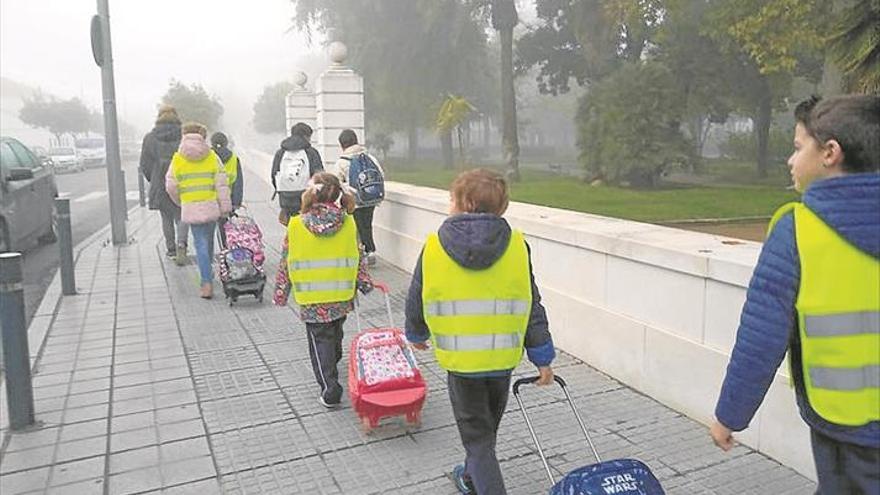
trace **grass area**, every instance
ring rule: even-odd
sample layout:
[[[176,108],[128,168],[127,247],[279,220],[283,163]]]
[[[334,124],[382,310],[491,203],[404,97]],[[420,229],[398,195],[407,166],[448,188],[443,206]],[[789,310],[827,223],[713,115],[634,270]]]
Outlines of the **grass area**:
[[[680,186],[651,190],[642,190],[605,186],[593,187],[575,178],[565,177],[537,171],[523,170],[523,181],[511,185],[511,197],[516,201],[595,214],[642,221],[657,222],[688,219],[770,216],[780,204],[797,199],[796,193],[779,186],[718,187],[706,186],[691,187]],[[403,167],[391,160],[387,167],[389,180],[442,189],[447,189],[457,171],[443,169],[438,163],[427,167],[422,164],[417,168]]]
[[[714,183],[730,185],[769,186],[778,186],[785,187],[791,184],[791,179],[788,167],[785,163],[772,162],[766,177],[759,177],[755,163],[722,158],[716,159],[705,159],[701,175],[709,177]]]

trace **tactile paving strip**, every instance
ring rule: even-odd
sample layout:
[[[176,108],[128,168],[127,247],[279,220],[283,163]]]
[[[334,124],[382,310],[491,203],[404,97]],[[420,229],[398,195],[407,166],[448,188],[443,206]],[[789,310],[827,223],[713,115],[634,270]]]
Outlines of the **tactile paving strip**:
[[[299,459],[318,454],[310,442],[306,432],[296,419],[287,421],[233,430],[222,433],[211,435],[210,439],[219,471],[222,474],[263,467],[272,464]]]
[[[210,351],[215,351],[238,347],[245,347],[251,344],[250,340],[246,334],[242,331],[232,331],[230,332],[221,332],[201,335],[183,334],[185,347],[187,353],[200,353]]]
[[[195,387],[200,399],[205,400],[233,397],[252,394],[276,389],[277,387],[269,370],[264,368],[249,368],[202,375],[194,377]]]
[[[231,495],[249,495],[274,494],[297,495],[332,495],[349,494],[339,488],[326,464],[318,456],[305,459],[276,464],[262,468],[244,471],[221,476],[221,485],[223,493]]]
[[[278,390],[243,396],[201,402],[204,417],[208,429],[211,434],[289,419],[295,416],[293,412],[282,394]],[[316,399],[314,404],[318,405]]]
[[[253,346],[228,349],[224,349],[213,351],[209,351],[202,353],[193,353],[189,354],[189,361],[194,375],[199,375],[262,366],[262,360]]]

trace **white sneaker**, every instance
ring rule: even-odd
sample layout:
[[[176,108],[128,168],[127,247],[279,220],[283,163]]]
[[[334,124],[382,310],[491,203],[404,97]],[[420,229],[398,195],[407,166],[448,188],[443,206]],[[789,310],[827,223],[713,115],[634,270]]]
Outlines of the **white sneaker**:
[[[375,266],[378,260],[376,255],[375,252],[372,252],[367,254],[367,261],[369,266]]]
[[[318,400],[319,403],[323,406],[328,409],[336,409],[340,407],[340,403],[331,404],[331,403],[326,402],[322,395],[319,395]]]

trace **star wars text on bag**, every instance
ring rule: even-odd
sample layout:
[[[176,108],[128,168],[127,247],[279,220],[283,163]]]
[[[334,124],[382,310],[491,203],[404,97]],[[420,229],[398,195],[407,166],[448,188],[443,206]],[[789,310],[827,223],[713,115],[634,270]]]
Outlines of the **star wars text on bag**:
[[[377,206],[384,198],[384,179],[381,172],[376,164],[369,155],[365,153],[361,153],[350,158],[349,175],[349,185],[356,190],[356,206],[361,207]]]
[[[305,150],[300,150],[292,151],[286,150],[282,157],[278,172],[276,173],[275,180],[276,189],[279,199],[279,205],[283,208],[295,208],[299,203],[298,199],[307,187],[310,178],[309,169],[309,160]]]
[[[613,494],[633,492],[638,493],[640,492],[639,483],[630,473],[624,473],[622,474],[607,476],[602,480],[601,488],[608,494]]]

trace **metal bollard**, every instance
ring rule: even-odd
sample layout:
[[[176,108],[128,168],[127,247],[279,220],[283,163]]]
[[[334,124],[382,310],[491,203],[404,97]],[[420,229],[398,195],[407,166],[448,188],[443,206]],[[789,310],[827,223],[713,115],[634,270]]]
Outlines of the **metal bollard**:
[[[34,405],[27,331],[24,303],[22,258],[20,252],[0,253],[0,328],[2,335],[7,400],[10,428],[14,430],[24,428],[34,423]]]
[[[146,204],[145,189],[145,182],[143,172],[139,167],[138,169],[138,182],[139,202],[139,206],[143,208]]]
[[[56,198],[55,202],[58,238],[61,281],[63,295],[76,295],[75,273],[72,249],[72,235],[70,215],[70,200],[66,198]]]

